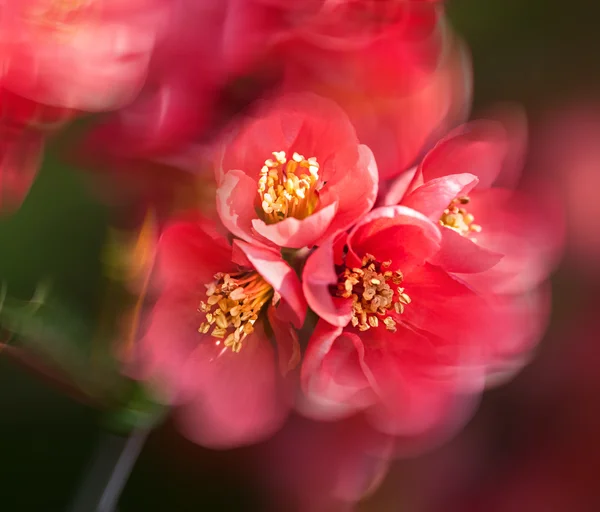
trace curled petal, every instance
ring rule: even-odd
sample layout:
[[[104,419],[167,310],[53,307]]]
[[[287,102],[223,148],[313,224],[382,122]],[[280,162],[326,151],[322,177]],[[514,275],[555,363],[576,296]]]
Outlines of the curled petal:
[[[425,182],[447,175],[459,173],[469,173],[478,177],[480,189],[490,187],[500,172],[508,152],[509,146],[508,136],[501,123],[493,121],[476,121],[463,125],[450,133],[435,146],[424,158],[420,167]]]
[[[341,179],[331,186],[339,201],[338,210],[330,225],[320,240],[327,238],[349,228],[363,215],[370,211],[376,200],[378,189],[378,170],[373,154],[367,146],[358,145],[359,159],[352,172],[346,172]]]
[[[320,317],[332,325],[342,327],[348,324],[352,315],[350,300],[333,297],[329,288],[335,285],[338,279],[334,265],[334,253],[333,240],[329,239],[324,242],[322,246],[316,249],[307,260],[303,272],[303,292],[310,307]]]
[[[259,219],[252,219],[252,225],[254,231],[279,247],[296,248],[311,247],[315,245],[319,238],[327,231],[336,215],[339,206],[337,202],[333,202],[304,219],[298,219],[290,217],[274,224],[267,224],[263,221]]]
[[[303,295],[300,281],[294,271],[282,258],[279,252],[268,248],[250,244],[236,239],[233,245],[240,248],[253,266],[281,297],[282,301],[280,307],[285,310],[278,313],[287,318],[298,328],[302,327],[306,315],[307,305]]]
[[[322,320],[317,325],[309,342],[301,370],[301,378],[304,394],[298,407],[304,414],[317,419],[335,419],[347,416],[374,403],[375,397],[370,380],[372,376],[365,375],[362,368],[362,361],[364,357],[364,348],[360,339],[355,333],[343,332],[343,328],[333,326]]]
[[[477,185],[478,181],[477,177],[471,174],[466,173],[462,174],[456,174],[433,179],[414,190],[402,200],[401,204],[418,211],[422,213],[436,223],[439,219],[452,200],[460,196],[467,195]]]
[[[243,172],[239,170],[233,170],[226,173],[218,188],[216,201],[218,213],[225,227],[233,234],[247,241],[253,241],[255,238],[252,231],[252,220],[256,215],[255,208],[255,204],[257,193],[257,183]]]

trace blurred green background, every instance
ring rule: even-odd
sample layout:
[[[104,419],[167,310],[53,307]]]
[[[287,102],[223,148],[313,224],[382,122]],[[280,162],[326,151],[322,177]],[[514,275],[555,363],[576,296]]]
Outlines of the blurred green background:
[[[582,0],[563,2],[556,0],[448,0],[448,14],[457,31],[467,40],[473,54],[475,110],[506,100],[523,102],[532,118],[568,98],[584,96],[600,98],[600,61],[596,53],[600,47],[600,32],[597,27],[600,4]],[[102,276],[100,256],[107,231],[109,212],[94,196],[85,175],[67,167],[50,151],[42,170],[21,211],[0,221],[0,277],[6,282],[9,296],[28,300],[41,280],[50,279],[52,297],[63,310],[72,312],[59,319],[82,340],[95,336],[88,326],[94,325],[107,283]],[[66,511],[102,435],[101,414],[20,363],[0,354],[0,511]],[[124,492],[119,508],[121,512],[210,510],[239,511],[264,510],[266,505],[260,485],[230,477],[244,458],[236,452],[224,454],[201,449],[178,437],[170,422],[152,434]],[[362,505],[360,510],[418,510],[413,472],[427,463],[426,459],[399,463],[384,486],[408,490],[394,494],[404,502],[392,505],[377,495]],[[497,418],[499,432],[524,406],[516,398],[534,367],[504,388],[487,393],[474,424],[478,424],[480,416]],[[556,330],[575,305],[568,308],[561,307],[551,325]],[[554,283],[570,293],[577,293],[559,271]],[[545,358],[545,346],[538,357]]]

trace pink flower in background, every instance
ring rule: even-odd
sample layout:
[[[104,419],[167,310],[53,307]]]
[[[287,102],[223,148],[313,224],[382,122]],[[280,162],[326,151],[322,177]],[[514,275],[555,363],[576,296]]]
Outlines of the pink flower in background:
[[[465,47],[444,23],[438,2],[335,2],[329,18],[323,15],[323,34],[310,32],[306,37],[298,37],[281,44],[279,54],[284,70],[283,90],[292,91],[310,90],[334,100],[347,112],[358,133],[359,139],[373,150],[382,180],[392,177],[406,170],[429,145],[451,128],[465,119],[470,105],[471,87],[470,58]]]
[[[338,512],[354,510],[355,504],[378,487],[387,472],[393,447],[393,438],[374,430],[361,414],[341,421],[333,422],[319,422],[293,415],[284,427],[263,445],[254,448],[261,472],[266,475],[265,481],[274,506],[268,510],[297,510],[309,512]]]
[[[247,241],[256,241],[281,247],[299,248],[314,245],[328,237],[348,228],[362,215],[370,210],[375,201],[378,179],[376,166],[370,149],[360,143],[349,120],[342,110],[332,102],[311,94],[282,97],[268,105],[262,105],[258,111],[242,121],[231,141],[225,145],[217,173],[217,207],[223,224],[235,235]]]
[[[307,399],[301,406],[303,413],[322,418],[341,417],[366,408],[374,425],[380,430],[396,435],[444,435],[465,417],[461,393],[480,391],[485,340],[481,333],[495,321],[486,301],[457,279],[430,263],[440,249],[442,238],[439,226],[415,210],[402,206],[377,208],[361,219],[345,240],[343,236],[320,247],[309,257],[303,272],[303,287],[309,305],[321,319],[311,337],[302,367],[302,383]]]
[[[417,169],[411,182],[404,176],[391,186],[384,201],[388,204],[401,204],[419,211],[441,226],[442,240],[441,249],[432,262],[458,277],[494,303],[498,315],[505,319],[488,336],[491,352],[498,351],[500,356],[521,359],[539,338],[547,320],[549,309],[549,288],[543,284],[557,262],[563,239],[562,209],[541,183],[533,190],[518,190],[494,185],[498,180],[513,181],[516,171],[513,163],[520,160],[511,151],[523,147],[522,142],[509,135],[501,123],[490,121],[477,121],[461,127],[440,141],[424,158]]]
[[[532,142],[531,157],[537,171],[553,179],[561,191],[561,199],[564,203],[567,226],[567,237],[566,256],[570,271],[595,280],[600,276],[598,263],[600,256],[600,204],[595,196],[600,182],[600,148],[598,144],[600,137],[600,102],[579,100],[570,102],[545,112],[535,125],[535,136]]]
[[[132,0],[125,2],[118,0],[3,0],[2,5],[2,17],[0,23],[0,52],[2,56],[3,86],[15,93],[35,101],[57,107],[93,111],[117,108],[131,100],[143,84],[149,60],[166,11],[164,0]]]
[[[159,297],[149,318],[147,331],[138,347],[135,375],[149,381],[166,400],[179,406],[182,429],[189,438],[205,446],[222,447],[250,443],[265,438],[279,428],[285,419],[290,405],[289,390],[283,376],[298,363],[299,351],[293,327],[300,327],[304,320],[306,306],[297,276],[276,252],[239,241],[230,246],[211,223],[182,221],[169,226],[161,236],[158,248]],[[273,337],[277,346],[270,344]]]

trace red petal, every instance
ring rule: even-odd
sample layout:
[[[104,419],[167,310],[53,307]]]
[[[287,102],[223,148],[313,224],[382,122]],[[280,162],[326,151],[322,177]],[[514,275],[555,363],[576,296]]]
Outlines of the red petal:
[[[421,164],[421,168],[425,182],[450,174],[463,173],[471,173],[479,178],[479,187],[484,188],[490,187],[500,172],[508,152],[508,136],[501,123],[490,121],[474,121],[458,128],[444,138],[426,155]]]
[[[298,328],[302,327],[306,315],[307,305],[303,295],[300,280],[294,271],[282,258],[280,253],[268,248],[253,245],[237,240],[233,243],[240,248],[254,267],[281,297],[282,301],[279,306],[282,310],[278,313],[288,319]]]
[[[303,292],[310,307],[317,315],[333,325],[342,327],[350,321],[352,315],[351,302],[347,299],[333,297],[330,290],[330,286],[335,285],[338,279],[334,265],[334,252],[331,238],[312,253],[307,260],[303,272]]]
[[[436,223],[439,219],[452,200],[460,196],[467,195],[477,185],[478,181],[477,177],[471,174],[465,173],[463,174],[456,174],[433,179],[412,191],[409,195],[402,200],[401,204],[418,211],[422,213]]]
[[[230,350],[216,351],[213,343],[201,343],[188,361],[184,371],[184,378],[186,382],[186,395],[189,401],[179,410],[180,421],[184,434],[197,443],[214,448],[225,448],[257,442],[268,437],[281,427],[289,410],[288,397],[282,395],[275,367],[275,355],[261,325],[255,323],[255,332],[246,339],[240,353],[235,353]]]
[[[408,272],[414,265],[420,265],[438,251],[441,243],[441,234],[437,225],[432,222],[421,213],[403,206],[389,206],[375,209],[361,219],[349,234],[349,248],[361,258],[366,254],[372,254],[380,262],[392,260],[392,269],[400,269],[404,272]]]
[[[279,247],[297,248],[310,247],[315,245],[319,238],[325,233],[335,217],[338,210],[338,202],[333,202],[311,215],[301,220],[291,217],[270,225],[259,219],[255,219],[251,222],[255,232],[272,242]]]
[[[222,222],[227,229],[236,236],[250,242],[259,238],[253,233],[252,226],[252,220],[256,218],[255,203],[257,196],[257,185],[256,181],[250,178],[242,170],[231,170],[225,174],[217,190],[216,203],[218,212]]]
[[[217,235],[216,231],[210,229],[210,222],[204,228],[202,223],[190,222],[178,222],[170,226],[162,233],[158,245],[158,264],[159,274],[168,286],[187,288],[212,281],[215,272],[227,272],[233,270],[234,266],[231,261],[231,248],[225,239]]]
[[[449,228],[442,227],[442,242],[440,250],[430,261],[433,264],[442,267],[445,271],[453,273],[479,273],[490,269],[499,263],[505,255],[487,249]]]

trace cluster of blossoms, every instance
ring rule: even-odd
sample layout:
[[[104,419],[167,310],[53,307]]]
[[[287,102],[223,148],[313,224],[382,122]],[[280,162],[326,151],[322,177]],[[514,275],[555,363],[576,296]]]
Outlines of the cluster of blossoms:
[[[465,124],[471,90],[468,53],[443,18],[443,4],[434,0],[130,0],[4,0],[0,2],[0,36],[2,123],[2,173],[31,181],[45,137],[84,112],[108,112],[91,129],[84,146],[94,158],[107,158],[113,168],[161,165],[185,170],[207,190],[208,203],[179,217],[162,214],[150,296],[154,298],[125,371],[146,383],[164,400],[178,408],[186,436],[208,447],[228,447],[265,440],[281,429],[291,411],[318,421],[360,423],[362,435],[380,439],[382,459],[394,447],[429,445],[447,436],[467,419],[473,403],[488,383],[511,374],[531,351],[544,328],[548,310],[548,278],[561,244],[561,225],[551,201],[516,187],[522,157],[524,128],[519,114]],[[18,203],[28,188],[8,181],[2,192]]]

